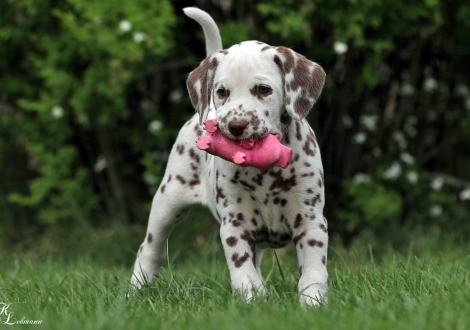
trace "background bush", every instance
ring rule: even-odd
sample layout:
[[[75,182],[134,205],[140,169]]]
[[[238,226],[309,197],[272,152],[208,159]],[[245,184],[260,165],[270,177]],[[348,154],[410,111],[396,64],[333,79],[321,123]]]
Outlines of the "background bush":
[[[70,226],[76,223],[107,226],[116,223],[145,225],[152,196],[162,177],[169,151],[180,127],[193,113],[185,88],[186,75],[204,58],[205,47],[201,28],[181,12],[183,7],[195,5],[209,12],[220,26],[224,47],[248,39],[261,40],[273,45],[285,45],[320,63],[327,73],[327,82],[321,98],[308,117],[320,143],[325,170],[327,199],[326,212],[332,232],[339,233],[346,243],[363,229],[386,230],[404,225],[425,226],[437,224],[446,230],[456,229],[463,235],[470,233],[469,217],[470,205],[470,73],[466,66],[470,53],[470,4],[460,1],[427,0],[408,2],[366,0],[350,1],[300,0],[195,2],[156,0],[89,1],[83,0],[4,0],[0,6],[0,225],[4,242],[15,242],[54,227]]]

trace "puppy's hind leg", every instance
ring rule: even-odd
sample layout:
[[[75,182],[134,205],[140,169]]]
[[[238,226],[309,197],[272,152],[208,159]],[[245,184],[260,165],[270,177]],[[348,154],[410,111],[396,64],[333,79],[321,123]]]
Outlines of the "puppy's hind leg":
[[[153,284],[155,278],[158,274],[160,268],[166,257],[166,243],[177,222],[184,216],[192,203],[188,203],[186,198],[184,189],[170,180],[177,180],[171,175],[166,175],[162,183],[154,197],[149,218],[146,236],[138,251],[131,282],[135,287],[139,288],[144,284]]]

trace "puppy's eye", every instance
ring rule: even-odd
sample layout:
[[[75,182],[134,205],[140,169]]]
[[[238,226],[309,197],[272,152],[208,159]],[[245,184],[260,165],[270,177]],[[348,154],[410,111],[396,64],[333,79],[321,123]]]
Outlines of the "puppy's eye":
[[[257,89],[258,94],[260,94],[264,95],[268,94],[272,91],[270,87],[265,85],[259,85]]]
[[[217,90],[217,94],[221,97],[225,97],[228,96],[228,91],[224,88],[220,88]]]

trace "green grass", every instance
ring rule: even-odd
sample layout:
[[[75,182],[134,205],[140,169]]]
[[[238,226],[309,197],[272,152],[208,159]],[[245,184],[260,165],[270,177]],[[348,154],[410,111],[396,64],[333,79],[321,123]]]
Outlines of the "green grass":
[[[169,247],[170,257],[155,285],[144,289],[130,297],[126,297],[134,253],[144,235],[142,229],[129,232],[122,230],[108,230],[90,235],[89,231],[65,236],[47,237],[19,252],[0,252],[0,302],[11,303],[9,308],[17,319],[42,320],[42,325],[15,325],[13,329],[29,328],[66,329],[308,329],[470,329],[470,258],[468,246],[460,245],[438,232],[415,235],[413,239],[397,248],[392,248],[392,244],[364,235],[348,251],[332,239],[330,246],[328,267],[330,276],[329,304],[316,308],[302,309],[298,304],[297,281],[299,276],[292,247],[277,252],[282,274],[272,252],[267,253],[263,262],[263,271],[269,294],[267,299],[258,299],[249,304],[232,292],[223,253],[215,234],[201,236],[190,234],[188,230],[175,233]],[[60,246],[67,246],[67,251],[61,250]]]

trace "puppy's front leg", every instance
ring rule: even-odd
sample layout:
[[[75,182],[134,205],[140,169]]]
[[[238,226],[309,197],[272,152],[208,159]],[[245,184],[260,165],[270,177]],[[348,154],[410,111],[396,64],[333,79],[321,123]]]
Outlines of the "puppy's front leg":
[[[306,221],[294,232],[294,241],[296,248],[298,258],[299,270],[301,276],[298,285],[299,291],[301,295],[300,300],[301,305],[315,306],[322,302],[326,302],[326,297],[328,285],[328,276],[326,264],[327,260],[327,253],[328,239],[326,219],[317,216],[315,220]]]
[[[137,253],[137,256],[131,281],[135,288],[139,288],[146,283],[153,284],[156,276],[159,274],[160,267],[166,258],[166,248],[167,241],[177,222],[183,218],[187,211],[191,203],[191,189],[184,189],[180,187],[180,182],[171,178],[177,175],[166,174],[162,182],[154,197],[148,223],[147,234]]]
[[[227,219],[221,224],[220,235],[230,273],[232,285],[234,289],[241,292],[245,297],[247,301],[251,300],[254,294],[258,293],[264,295],[266,291],[256,268],[256,253],[255,238],[252,233],[239,224],[236,219],[231,220]]]

